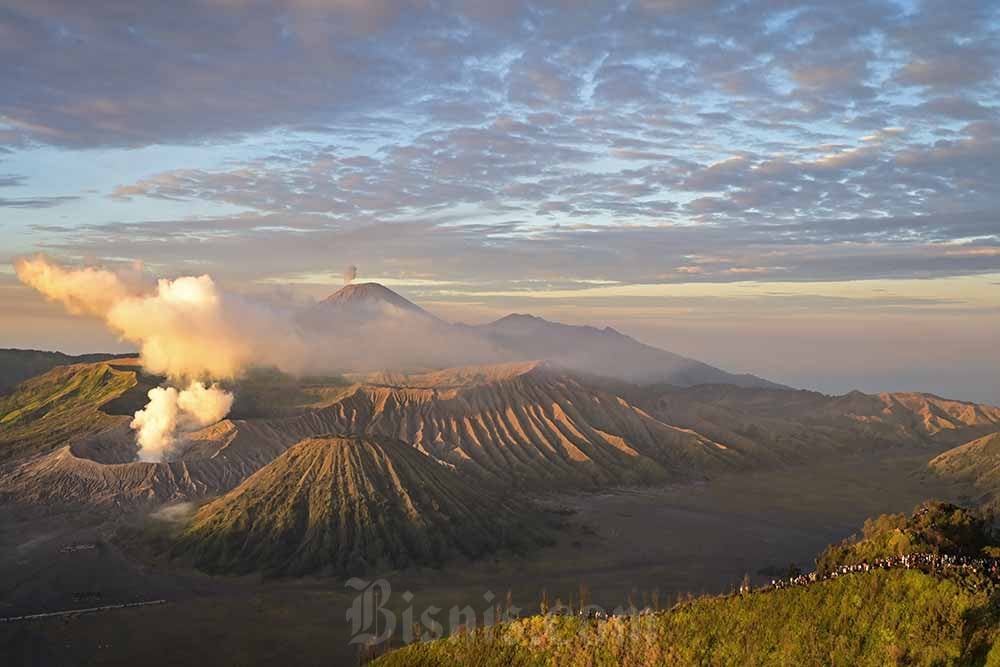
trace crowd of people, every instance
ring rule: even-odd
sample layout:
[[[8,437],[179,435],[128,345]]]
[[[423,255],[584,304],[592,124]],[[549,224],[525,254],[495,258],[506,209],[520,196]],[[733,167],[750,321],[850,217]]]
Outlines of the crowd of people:
[[[830,579],[849,574],[868,572],[877,569],[914,569],[930,573],[947,574],[963,573],[968,574],[975,573],[994,580],[1000,579],[1000,559],[979,557],[960,556],[947,554],[916,553],[879,559],[853,564],[842,565],[822,575],[813,572],[783,579],[775,579],[763,590],[777,590],[794,586],[799,586]],[[749,592],[745,588],[740,593]]]
[[[755,592],[769,592],[838,578],[846,575],[870,572],[874,570],[908,569],[943,575],[978,575],[982,579],[1000,583],[1000,558],[973,557],[944,554],[916,553],[842,565],[824,574],[812,572],[779,579],[772,579],[769,584],[755,589],[745,582],[734,595],[744,595]],[[566,609],[554,609],[550,611],[556,615],[577,615],[596,621],[605,620],[612,616],[644,615],[655,611],[649,608],[639,610],[631,605],[627,608],[618,608],[609,613],[593,604],[576,610]],[[966,583],[977,589],[981,583],[974,579]]]

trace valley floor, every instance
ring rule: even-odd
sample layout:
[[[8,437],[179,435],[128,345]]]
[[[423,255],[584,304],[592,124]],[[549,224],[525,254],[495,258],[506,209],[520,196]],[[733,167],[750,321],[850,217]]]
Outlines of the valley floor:
[[[408,606],[418,615],[428,607],[470,606],[479,614],[507,597],[526,614],[536,613],[543,588],[551,601],[578,597],[581,583],[588,589],[590,601],[610,610],[631,598],[638,607],[658,599],[664,607],[680,594],[729,591],[747,574],[760,583],[786,570],[791,562],[808,571],[817,552],[855,531],[867,516],[909,510],[926,497],[959,500],[965,491],[926,475],[925,464],[938,451],[908,449],[864,457],[850,457],[809,466],[720,477],[701,483],[657,489],[631,489],[593,495],[548,496],[543,502],[565,511],[569,525],[555,545],[527,557],[452,565],[441,571],[400,572],[384,576],[393,590],[385,605],[400,618]],[[357,664],[357,647],[349,643],[352,626],[345,616],[356,594],[341,581],[311,578],[262,582],[253,578],[214,578],[128,555],[107,538],[109,527],[85,516],[27,517],[0,511],[0,617],[165,597],[166,605],[110,611],[68,618],[0,624],[0,654],[5,664],[44,665],[188,664],[295,665]],[[101,593],[99,603],[74,601],[73,593]],[[92,543],[99,548],[63,552],[63,547]],[[414,594],[409,606],[402,600],[405,590]],[[447,625],[447,610],[436,617]]]

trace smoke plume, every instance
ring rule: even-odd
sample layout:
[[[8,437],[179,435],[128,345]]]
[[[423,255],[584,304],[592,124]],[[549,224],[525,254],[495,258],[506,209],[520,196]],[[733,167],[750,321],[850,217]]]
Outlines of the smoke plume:
[[[130,425],[136,432],[140,461],[159,462],[169,458],[181,435],[216,423],[228,414],[234,399],[233,395],[215,384],[207,387],[202,382],[192,382],[186,389],[180,390],[173,387],[159,387],[151,389],[148,393],[149,403],[136,413]]]
[[[100,318],[110,329],[139,348],[141,365],[149,372],[167,376],[170,386],[150,391],[148,405],[137,413],[132,423],[144,460],[161,460],[178,451],[186,431],[205,426],[226,416],[234,397],[219,385],[204,382],[236,380],[251,367],[273,367],[290,374],[355,372],[435,368],[509,360],[494,344],[469,328],[451,326],[381,286],[349,295],[344,301],[330,300],[305,306],[288,299],[253,298],[222,290],[208,274],[153,281],[141,277],[141,266],[115,272],[104,268],[67,269],[40,255],[15,261],[17,277],[72,313]],[[357,268],[349,265],[343,275],[346,283],[356,277]]]
[[[142,364],[148,371],[179,381],[204,378],[231,379],[252,364],[274,366],[290,372],[300,371],[304,360],[303,342],[289,320],[270,307],[239,296],[221,292],[209,275],[183,277],[172,280],[160,279],[153,290],[144,292],[128,284],[119,273],[97,268],[65,269],[42,256],[15,261],[15,269],[19,278],[49,298],[63,304],[71,313],[101,317],[122,339],[139,345]]]
[[[18,260],[14,267],[19,278],[48,297],[63,304],[72,313],[99,317],[125,340],[138,344],[142,366],[150,372],[165,375],[173,382],[188,386],[180,391],[172,387],[151,389],[147,406],[136,413],[133,423],[142,460],[161,460],[175,444],[178,434],[208,425],[226,416],[234,397],[217,385],[206,387],[196,379],[232,379],[251,365],[271,365],[293,373],[301,369],[305,357],[302,341],[290,321],[268,306],[220,291],[208,275],[159,280],[153,290],[146,290],[123,274],[100,268],[66,269],[41,256]]]
[[[342,275],[344,284],[349,285],[357,276],[358,267],[352,264],[347,266],[344,270]]]

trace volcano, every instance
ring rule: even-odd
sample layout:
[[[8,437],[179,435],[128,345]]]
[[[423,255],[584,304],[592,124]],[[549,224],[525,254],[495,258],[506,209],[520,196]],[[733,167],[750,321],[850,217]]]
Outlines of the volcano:
[[[320,328],[332,326],[356,326],[370,321],[382,319],[413,319],[424,325],[431,324],[448,325],[416,304],[390,289],[378,283],[367,282],[348,285],[328,296],[306,312],[302,320],[308,328]]]
[[[390,289],[378,283],[372,282],[349,284],[321,301],[319,307],[324,308],[364,309],[374,306],[386,305],[413,313],[432,318],[433,316],[416,304]]]
[[[360,574],[367,571],[414,566],[437,566],[453,558],[475,558],[507,547],[516,550],[531,547],[542,534],[526,506],[509,498],[500,499],[472,486],[451,468],[398,440],[369,437],[318,437],[303,440],[227,494],[201,508],[180,541],[176,553],[206,571],[234,573],[261,571],[272,574]]]
[[[772,389],[785,387],[753,375],[730,373],[700,361],[647,345],[610,327],[601,328],[563,324],[527,314],[512,314],[490,323],[476,326],[445,322],[399,294],[378,283],[370,282],[345,286],[302,314],[301,322],[305,328],[334,336],[338,345],[349,345],[362,360],[352,370],[372,371],[446,367],[540,360],[552,361],[570,370],[639,384],[665,384],[682,387],[706,384],[721,384]]]
[[[645,384],[660,383],[683,387],[704,384],[727,384],[745,387],[768,388],[784,388],[777,384],[749,374],[732,374],[702,362],[644,344],[610,327],[600,329],[595,327],[568,325],[525,314],[512,314],[477,328],[480,334],[511,356],[520,359],[548,359],[573,370],[630,382]]]

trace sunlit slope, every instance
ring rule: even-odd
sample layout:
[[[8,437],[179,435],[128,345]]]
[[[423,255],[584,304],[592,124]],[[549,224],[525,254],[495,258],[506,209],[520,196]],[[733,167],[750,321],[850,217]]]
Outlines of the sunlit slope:
[[[125,423],[19,465],[0,481],[0,493],[21,501],[72,504],[125,505],[208,496],[226,492],[302,439],[332,434],[345,436],[362,434],[398,440],[454,466],[459,473],[491,487],[541,490],[598,488],[619,484],[644,484],[698,478],[743,467],[744,457],[692,431],[661,422],[614,394],[603,392],[543,363],[519,363],[496,366],[459,368],[414,375],[377,374],[349,387],[330,387],[326,405],[295,416],[229,420],[190,435],[179,459],[159,464],[137,462],[131,435]],[[246,382],[236,385],[237,398],[257,391],[256,385]]]
[[[995,552],[996,542],[989,517],[978,511],[938,501],[925,501],[910,514],[883,515],[866,521],[861,535],[830,546],[818,560],[818,582],[805,577],[795,585],[696,599],[664,611],[599,620],[570,616],[531,617],[488,630],[405,648],[376,662],[380,665],[436,666],[453,665],[635,665],[991,665],[1000,662],[1000,649],[992,649],[1000,628],[1000,593],[987,561],[980,568],[962,566],[956,558],[967,564]],[[900,557],[918,554],[954,564],[937,570],[899,568]],[[896,558],[898,569],[856,567]]]
[[[87,363],[106,361],[119,357],[128,357],[134,355],[118,355],[97,353],[73,356],[58,352],[18,349],[0,349],[0,394],[10,393],[19,383],[30,378],[43,374],[56,367],[72,364]]]
[[[946,452],[932,459],[928,465],[929,469],[938,475],[948,479],[969,484],[981,493],[980,501],[996,509],[1000,506],[1000,431],[978,438]]]
[[[991,519],[978,509],[970,509],[940,501],[926,501],[916,507],[911,514],[886,514],[866,520],[861,533],[828,547],[817,559],[817,572],[823,574],[834,571],[840,567],[873,562],[877,560],[919,554],[946,555],[971,558],[978,558],[996,552]]]
[[[479,667],[565,666],[647,667],[651,665],[840,665],[882,667],[886,665],[971,665],[996,664],[1000,651],[993,648],[997,630],[997,603],[990,600],[990,591],[974,591],[958,582],[911,570],[889,570],[846,576],[813,585],[732,597],[700,599],[670,611],[595,621],[574,617],[531,617],[493,631],[482,631],[400,649],[373,663],[380,666],[435,667],[475,665]]]
[[[395,438],[455,465],[459,470],[499,484],[538,488],[590,488],[613,484],[647,483],[670,480],[699,478],[722,471],[738,469],[746,463],[741,455],[695,432],[659,421],[619,396],[599,390],[549,364],[535,362],[457,369],[420,375],[380,375],[336,403],[314,413],[271,425],[277,430],[305,437],[317,433],[364,433]]]
[[[917,446],[941,447],[958,444],[1000,428],[1000,407],[946,399],[929,394],[915,393],[865,394],[857,391],[836,397],[809,391],[750,389],[724,385],[707,385],[693,388],[627,388],[624,393],[631,401],[662,421],[691,429],[741,452],[753,452],[757,459],[788,463],[808,460],[823,453],[866,450],[878,447]]]
[[[309,438],[297,444],[231,492],[201,508],[180,541],[175,553],[212,572],[239,573],[253,571],[288,574],[313,572],[351,574],[416,565],[438,565],[451,558],[481,556],[505,547],[520,549],[531,547],[540,534],[520,502],[486,493],[460,478],[457,472],[403,443],[383,438]]]
[[[63,365],[23,383],[12,393],[0,398],[0,462],[49,451],[118,424],[125,418],[109,415],[100,409],[137,385],[137,373],[125,367],[113,367],[107,363]]]

